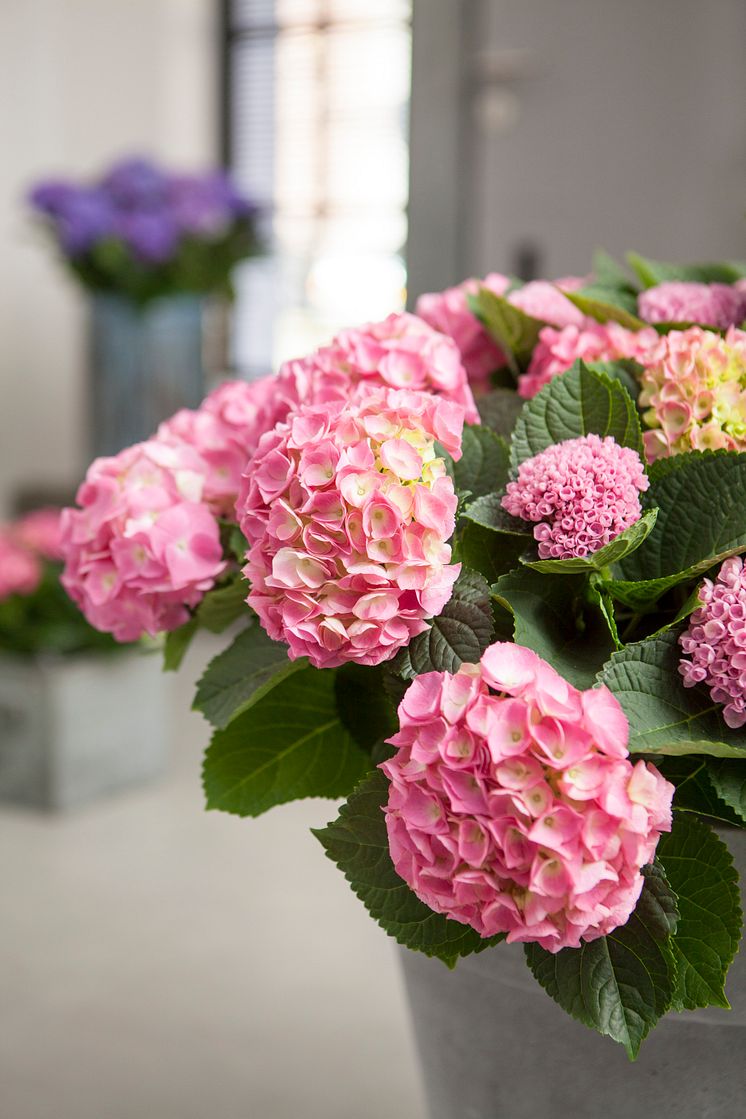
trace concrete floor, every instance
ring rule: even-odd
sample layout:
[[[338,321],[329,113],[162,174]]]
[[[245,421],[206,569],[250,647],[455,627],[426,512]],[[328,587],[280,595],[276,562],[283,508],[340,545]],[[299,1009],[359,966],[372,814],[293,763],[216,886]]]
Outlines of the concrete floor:
[[[199,777],[200,756],[208,731],[200,716],[188,713],[189,678],[197,673],[204,648],[192,655],[186,675],[165,682],[174,711],[174,757],[171,771],[163,783],[102,802],[63,818],[10,810],[0,812],[0,1109],[2,1119],[397,1119],[424,1119],[424,1105],[395,950],[391,942],[371,920],[306,828],[334,817],[330,802],[312,801],[282,807],[253,822],[203,811]]]

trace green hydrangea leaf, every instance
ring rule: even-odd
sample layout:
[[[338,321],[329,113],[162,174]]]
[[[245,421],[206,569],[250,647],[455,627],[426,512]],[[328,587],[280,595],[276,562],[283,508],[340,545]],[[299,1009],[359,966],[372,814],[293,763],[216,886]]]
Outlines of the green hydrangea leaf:
[[[482,574],[490,585],[502,575],[516,568],[528,542],[529,537],[507,533],[498,533],[477,523],[467,521],[460,533],[459,538],[457,558],[469,568]]]
[[[588,580],[586,576],[577,575],[551,581],[540,573],[525,567],[500,577],[491,589],[494,598],[514,616],[514,641],[536,652],[574,685],[583,689],[592,686],[596,675],[613,651],[615,646],[608,624],[600,610],[587,597]]]
[[[718,795],[710,778],[711,771],[719,765],[744,766],[744,761],[721,760],[699,755],[656,757],[656,766],[660,771],[676,788],[673,804],[677,812],[693,813],[698,816],[704,816],[714,821],[738,827],[743,826],[743,821]]]
[[[282,681],[224,728],[216,731],[206,753],[203,769],[203,783],[209,809],[218,809],[241,816],[256,816],[281,803],[308,797],[334,798],[347,795],[370,767],[370,756],[358,746],[342,722],[337,708],[334,671],[306,667]]]
[[[178,670],[181,665],[198,627],[197,619],[191,618],[188,622],[165,635],[163,646],[163,670],[169,672]]]
[[[571,302],[584,314],[600,323],[615,322],[628,329],[634,331],[642,330],[647,324],[636,315],[637,306],[635,296],[624,290],[595,283],[575,292],[565,292],[566,298]]]
[[[408,659],[415,675],[435,670],[455,672],[463,662],[476,663],[492,640],[494,634],[490,588],[483,575],[464,567],[454,585],[453,594],[441,613],[433,620],[429,629],[413,638],[406,650]]]
[[[452,465],[456,487],[459,492],[469,491],[474,498],[503,489],[507,480],[509,459],[509,450],[506,441],[485,426],[468,425],[464,428],[461,458]]]
[[[606,685],[619,701],[630,723],[630,752],[673,755],[706,754],[716,757],[746,757],[746,729],[730,730],[723,721],[719,706],[713,703],[703,687],[685,688],[678,670],[681,652],[676,631],[671,630],[629,645],[614,654],[598,675],[598,682]]]
[[[387,692],[384,683],[384,675],[387,671],[387,665],[365,666],[350,662],[337,669],[335,684],[338,711],[343,724],[360,746],[369,751],[396,732],[398,725],[396,706]]]
[[[198,683],[193,709],[200,711],[213,726],[220,728],[224,727],[258,701],[269,691],[289,676],[307,667],[308,662],[305,658],[293,661],[289,660],[287,646],[270,638],[260,626],[252,625],[237,636],[230,646],[211,660]]]
[[[250,588],[246,580],[239,574],[232,581],[222,586],[214,588],[206,593],[196,610],[195,615],[199,626],[215,633],[221,633],[235,622],[242,618],[246,619],[252,616],[246,600]]]
[[[512,304],[505,298],[497,295],[486,287],[480,287],[478,294],[468,296],[469,307],[506,354],[511,369],[516,373],[528,362],[537,343],[540,331],[546,324],[542,321],[533,318]]]
[[[472,928],[436,913],[418,899],[396,872],[390,856],[383,809],[388,797],[388,781],[379,770],[369,774],[341,808],[338,817],[324,828],[313,831],[329,858],[341,869],[354,892],[381,927],[399,943],[409,948],[440,959],[452,968],[459,957],[481,951],[499,941],[501,937],[483,938]]]
[[[677,978],[673,1002],[673,1008],[690,1010],[710,1006],[729,1007],[724,987],[727,972],[740,943],[742,920],[738,875],[726,845],[705,822],[685,814],[677,814],[671,834],[663,834],[658,844],[657,857],[676,896],[680,916],[675,936],[671,942],[677,965]]]
[[[467,505],[463,512],[463,516],[468,520],[482,527],[497,533],[507,534],[519,538],[523,541],[529,541],[532,535],[532,526],[529,522],[512,516],[506,512],[501,503],[501,494],[495,493],[490,493],[482,496]]]
[[[717,795],[731,811],[741,825],[746,824],[746,760],[727,760],[723,759],[712,763],[708,767],[708,777]]]
[[[655,526],[639,549],[622,559],[617,569],[621,579],[608,583],[609,593],[634,609],[647,608],[673,586],[696,578],[729,556],[746,550],[746,504],[742,498],[746,488],[746,454],[727,451],[693,452],[658,461],[650,469],[650,487],[641,499],[646,509],[657,507],[659,511]]]
[[[646,288],[670,281],[686,281],[708,283],[722,283],[731,284],[746,276],[746,262],[724,262],[686,265],[658,262],[647,259],[631,251],[627,256],[627,261],[642,285]]]
[[[610,435],[622,446],[630,447],[642,455],[643,451],[641,429],[635,404],[620,382],[590,368],[581,362],[576,362],[570,370],[554,378],[534,397],[525,404],[516,424],[511,447],[511,469],[514,474],[522,462],[558,442],[594,433],[602,437]]]
[[[517,419],[524,404],[523,400],[514,389],[507,388],[497,388],[478,398],[476,402],[482,423],[496,434],[510,440]]]
[[[575,557],[566,559],[546,560],[538,560],[528,557],[522,557],[522,562],[527,566],[544,574],[555,575],[579,573],[591,571],[600,571],[624,558],[640,546],[653,529],[657,516],[657,509],[652,509],[644,513],[640,519],[602,548],[586,557]]]
[[[574,949],[566,948],[553,955],[534,943],[526,945],[525,951],[529,968],[545,991],[571,1016],[624,1046],[630,1059],[634,1060],[644,1039],[671,1005],[676,979],[676,968],[670,946],[670,931],[676,920],[676,901],[659,870],[647,874],[638,905],[626,924],[608,935]]]

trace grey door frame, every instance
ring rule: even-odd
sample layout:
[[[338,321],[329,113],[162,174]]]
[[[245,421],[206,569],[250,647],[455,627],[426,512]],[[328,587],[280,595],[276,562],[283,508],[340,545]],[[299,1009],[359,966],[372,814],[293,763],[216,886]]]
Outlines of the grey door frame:
[[[411,308],[422,291],[439,290],[457,283],[464,278],[467,258],[465,210],[471,193],[468,182],[471,173],[470,78],[468,65],[470,33],[478,0],[413,0],[412,71],[410,114],[410,170],[407,250],[408,304]]]

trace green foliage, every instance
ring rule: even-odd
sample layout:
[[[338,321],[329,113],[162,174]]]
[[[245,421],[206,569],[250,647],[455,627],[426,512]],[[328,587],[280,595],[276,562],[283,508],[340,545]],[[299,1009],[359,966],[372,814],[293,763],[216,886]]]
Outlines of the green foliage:
[[[196,610],[196,618],[199,626],[213,633],[221,633],[236,621],[242,618],[248,620],[251,616],[246,600],[249,590],[249,584],[240,574],[236,574],[230,581],[207,592]]]
[[[14,594],[0,601],[0,650],[16,655],[31,656],[41,653],[69,655],[90,652],[114,653],[124,647],[109,634],[99,632],[90,625],[60,583],[61,565],[45,562],[39,586],[29,595]]]
[[[738,827],[743,827],[743,820],[725,802],[718,794],[712,779],[713,772],[721,766],[731,766],[742,771],[744,764],[742,760],[716,759],[706,756],[690,754],[679,756],[661,756],[656,758],[656,766],[668,780],[675,785],[674,807],[679,813],[684,812],[706,817],[716,822]]]
[[[614,640],[607,621],[597,602],[588,596],[588,579],[582,575],[570,575],[554,580],[525,567],[500,577],[492,588],[493,597],[513,614],[514,622],[514,640],[519,644],[532,649],[575,686],[583,689],[592,686],[595,677],[614,649]]]
[[[501,503],[501,495],[497,493],[484,494],[475,501],[468,504],[463,513],[466,519],[486,529],[519,538],[523,546],[527,545],[532,536],[532,527],[527,521],[513,517],[504,510]]]
[[[398,723],[395,704],[385,689],[383,678],[387,670],[384,666],[364,666],[349,662],[335,671],[335,687],[337,706],[341,722],[363,749],[371,751],[397,731]]]
[[[515,424],[524,402],[515,390],[508,388],[497,388],[476,400],[482,424],[491,429],[494,433],[507,439],[511,437]]]
[[[453,474],[457,489],[461,493],[468,491],[474,498],[503,489],[508,477],[509,451],[505,439],[497,435],[487,427],[467,425],[464,429],[461,458],[453,463]]]
[[[729,1007],[724,986],[727,972],[740,943],[742,919],[738,876],[726,845],[707,824],[691,816],[681,815],[675,821],[671,833],[663,835],[659,842],[657,854],[676,897],[680,916],[675,936],[671,942],[677,966],[677,974],[673,1002],[674,1009],[687,1010],[710,1006]]]
[[[528,944],[525,950],[528,964],[536,979],[552,998],[574,1018],[623,1045],[632,1061],[637,1057],[641,1043],[672,1003],[676,978],[676,969],[670,946],[678,915],[676,899],[659,868],[645,868],[645,881],[638,905],[627,923],[610,934],[575,949],[566,948],[553,955],[535,944]]]
[[[469,568],[482,574],[490,585],[502,575],[514,569],[518,565],[520,556],[525,550],[530,538],[509,533],[498,533],[477,523],[467,521],[460,532],[457,558]]]
[[[400,944],[438,958],[452,968],[459,957],[478,952],[498,942],[502,937],[483,939],[474,929],[436,913],[418,899],[396,872],[390,857],[383,808],[388,796],[388,782],[380,771],[376,770],[369,774],[340,810],[338,818],[325,827],[314,831],[329,858],[341,869],[352,888],[375,920]]]
[[[196,618],[191,618],[188,622],[174,630],[167,633],[164,638],[163,651],[163,670],[167,672],[172,671],[177,671],[180,667],[189,648],[192,640],[199,627]]]
[[[538,340],[539,333],[545,323],[532,317],[513,305],[505,298],[497,295],[486,287],[481,287],[478,294],[468,296],[469,307],[499,345],[505,354],[512,372],[516,374],[527,364]]]
[[[308,666],[305,659],[289,660],[287,646],[269,638],[263,629],[256,625],[252,625],[237,635],[230,646],[210,661],[198,684],[192,709],[199,710],[212,725],[219,728],[226,726],[288,677]]]
[[[636,609],[647,607],[674,585],[695,578],[730,555],[746,549],[746,506],[742,496],[746,489],[746,454],[726,451],[685,453],[660,461],[650,468],[650,489],[641,497],[645,508],[658,507],[659,511],[654,529],[637,551],[623,559],[619,566],[621,580],[609,584],[609,591],[614,597]]]
[[[511,467],[514,472],[522,463],[555,443],[593,433],[603,437],[611,434],[620,445],[630,447],[642,455],[643,451],[640,423],[634,402],[619,382],[591,369],[582,362],[576,362],[569,371],[552,379],[534,398],[527,402],[516,424],[511,449]]]
[[[464,567],[455,583],[452,596],[439,616],[434,618],[429,629],[415,637],[403,652],[404,675],[419,674],[433,670],[455,672],[463,662],[476,663],[492,640],[494,630],[489,586],[483,575]]]
[[[600,323],[615,322],[632,331],[638,331],[647,325],[636,314],[637,307],[635,295],[623,290],[594,283],[576,292],[565,292],[566,298],[570,301],[584,314]]]
[[[746,760],[746,729],[732,730],[723,723],[719,705],[714,704],[704,687],[684,688],[678,669],[681,654],[677,631],[669,631],[629,645],[614,654],[598,675],[598,681],[606,685],[618,699],[630,723],[630,752],[673,755],[706,754],[716,757],[739,757]]]
[[[241,816],[256,816],[281,803],[308,797],[334,798],[348,794],[369,768],[369,757],[356,743],[341,722],[336,700],[334,671],[307,667],[294,673],[272,688],[226,727],[215,732],[204,759],[203,782],[208,809],[218,809]]]
[[[746,277],[746,262],[726,262],[706,264],[682,265],[658,262],[647,259],[631,251],[627,256],[627,260],[641,284],[646,288],[670,281],[689,281],[709,283],[717,282],[729,284]]]
[[[546,560],[536,560],[524,557],[521,562],[533,569],[547,575],[580,573],[586,571],[599,571],[619,561],[637,549],[651,532],[656,522],[657,509],[647,510],[640,519],[613,539],[610,543],[586,557],[575,557],[566,559]]]

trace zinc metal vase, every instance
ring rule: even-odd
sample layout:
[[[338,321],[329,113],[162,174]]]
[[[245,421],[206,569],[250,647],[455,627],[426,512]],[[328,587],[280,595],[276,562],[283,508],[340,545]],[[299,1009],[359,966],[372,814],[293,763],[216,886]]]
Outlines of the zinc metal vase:
[[[98,294],[92,299],[91,344],[92,451],[95,456],[115,454],[124,447],[149,437],[161,422],[182,407],[197,407],[204,396],[203,344],[204,300],[198,296],[180,295],[154,300],[142,307],[116,294]]]
[[[636,1063],[629,1063],[623,1048],[572,1020],[545,994],[526,967],[521,945],[501,945],[461,960],[453,971],[419,953],[403,952],[402,959],[431,1119],[658,1119],[731,1119],[744,1114],[746,1095],[746,953],[737,955],[726,980],[732,1011],[710,1009],[666,1016],[644,1041]],[[746,879],[746,831],[729,830],[721,834],[733,856],[743,883]]]

